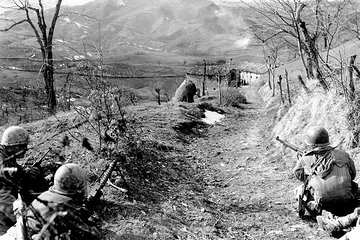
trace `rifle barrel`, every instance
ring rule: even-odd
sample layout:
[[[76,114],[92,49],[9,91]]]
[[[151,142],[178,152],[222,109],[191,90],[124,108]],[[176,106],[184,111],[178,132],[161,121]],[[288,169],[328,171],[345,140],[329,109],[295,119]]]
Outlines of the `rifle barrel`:
[[[45,157],[52,149],[49,147],[47,151],[43,154],[41,158],[32,164],[31,167],[34,167],[40,164],[41,164],[42,161]]]
[[[303,151],[299,148],[289,143],[285,142],[285,141],[280,139],[278,135],[276,138],[277,142],[278,141],[284,145],[284,146],[288,147],[293,150],[297,152],[302,155],[303,155]]]

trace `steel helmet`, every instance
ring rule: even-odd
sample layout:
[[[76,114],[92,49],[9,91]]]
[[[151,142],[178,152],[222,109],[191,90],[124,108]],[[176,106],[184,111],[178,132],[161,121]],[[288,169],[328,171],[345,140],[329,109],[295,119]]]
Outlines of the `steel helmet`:
[[[325,128],[317,126],[313,127],[311,127],[307,132],[305,142],[308,145],[312,147],[320,147],[329,145],[329,137],[328,133]]]
[[[17,126],[10,126],[12,127],[8,127],[4,132],[2,136],[1,143],[1,145],[6,146],[29,145],[29,135],[28,131],[21,127]]]
[[[62,194],[69,195],[80,195],[85,197],[87,194],[87,182],[86,175],[82,168],[78,165],[73,163],[70,163],[63,165],[59,168],[57,170],[54,177],[54,184],[52,190],[53,190]]]

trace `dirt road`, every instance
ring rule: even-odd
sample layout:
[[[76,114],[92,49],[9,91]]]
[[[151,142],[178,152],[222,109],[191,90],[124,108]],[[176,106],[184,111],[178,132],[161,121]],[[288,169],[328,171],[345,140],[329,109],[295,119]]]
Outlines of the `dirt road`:
[[[318,229],[316,222],[309,220],[300,220],[297,215],[293,198],[293,189],[300,184],[294,178],[291,171],[295,163],[295,153],[289,157],[284,158],[277,150],[279,146],[275,144],[269,128],[272,121],[272,116],[266,114],[263,103],[256,90],[250,87],[242,89],[248,100],[249,104],[245,104],[245,109],[226,115],[222,122],[209,129],[208,137],[196,139],[189,150],[197,155],[198,161],[206,166],[205,182],[207,182],[206,192],[218,219],[214,226],[218,232],[217,236],[221,238],[246,239],[332,239],[324,232]]]

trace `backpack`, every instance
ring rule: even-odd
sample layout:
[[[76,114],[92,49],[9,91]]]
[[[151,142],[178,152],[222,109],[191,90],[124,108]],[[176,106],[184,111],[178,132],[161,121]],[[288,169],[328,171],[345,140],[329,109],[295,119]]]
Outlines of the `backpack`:
[[[312,168],[312,174],[309,176],[308,187],[316,203],[323,209],[333,212],[340,212],[335,215],[342,215],[345,208],[352,209],[355,202],[355,198],[352,192],[352,179],[349,170],[349,166],[347,162],[335,157],[333,150],[328,150],[325,154],[321,155],[314,154],[317,159]]]

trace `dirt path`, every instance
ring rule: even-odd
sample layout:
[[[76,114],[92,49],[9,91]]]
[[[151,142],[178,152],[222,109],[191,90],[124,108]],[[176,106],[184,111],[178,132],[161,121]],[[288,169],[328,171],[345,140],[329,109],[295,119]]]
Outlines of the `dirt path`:
[[[192,147],[198,158],[203,160],[208,166],[207,173],[205,177],[208,187],[206,191],[212,202],[216,204],[221,216],[215,227],[221,232],[226,232],[226,236],[232,236],[237,239],[333,239],[317,228],[316,222],[300,220],[296,214],[292,190],[300,184],[292,177],[291,170],[295,163],[295,159],[283,159],[277,152],[273,142],[270,138],[270,132],[271,116],[267,116],[263,108],[263,103],[256,90],[250,87],[243,90],[249,102],[239,113],[228,114],[222,122],[210,129],[207,138],[200,138],[195,141]]]

